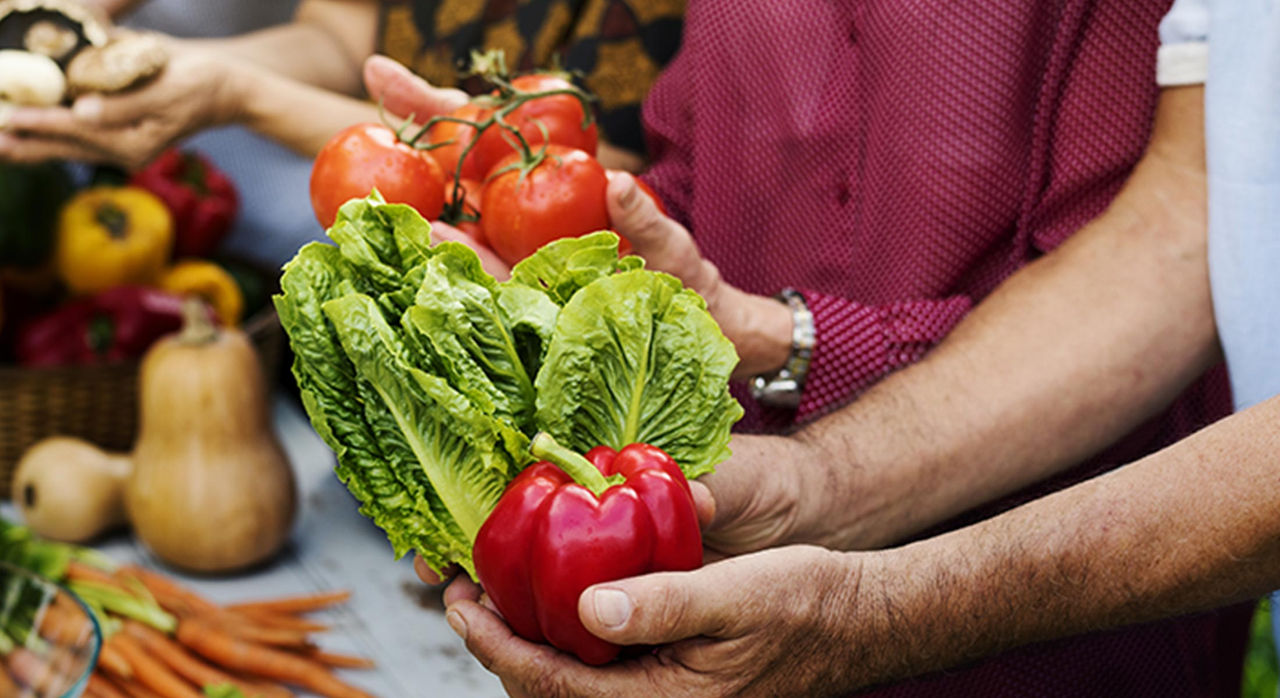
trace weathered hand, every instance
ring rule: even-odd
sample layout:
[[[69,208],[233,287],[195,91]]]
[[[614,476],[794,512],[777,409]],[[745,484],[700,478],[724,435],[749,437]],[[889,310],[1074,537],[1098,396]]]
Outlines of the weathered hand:
[[[465,639],[467,647],[487,669],[498,675],[511,695],[547,696],[760,695],[823,695],[842,689],[865,649],[850,641],[861,576],[862,558],[811,547],[795,546],[721,561],[692,572],[654,574],[592,586],[579,599],[579,614],[587,629],[601,637],[623,645],[661,645],[656,651],[594,669],[551,647],[530,643],[513,634],[501,617],[481,603],[481,589],[467,579],[457,580],[445,593],[448,623]]]
[[[156,78],[135,89],[112,95],[89,94],[79,97],[70,108],[19,108],[10,113],[5,130],[0,131],[0,160],[31,162],[59,159],[116,164],[132,170],[141,167],[164,149],[184,137],[206,127],[232,121],[238,108],[228,60],[178,41],[169,41],[170,62]]]

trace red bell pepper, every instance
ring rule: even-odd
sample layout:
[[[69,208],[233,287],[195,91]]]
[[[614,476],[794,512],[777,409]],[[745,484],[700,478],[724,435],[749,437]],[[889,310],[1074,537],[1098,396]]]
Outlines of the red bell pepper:
[[[19,363],[26,366],[54,366],[111,362],[141,356],[157,338],[181,329],[182,321],[182,298],[150,287],[123,286],[113,288],[91,297],[74,301],[28,323],[21,328],[17,337],[16,354]]]
[[[517,634],[531,641],[549,643],[592,665],[606,664],[617,656],[621,648],[589,633],[578,618],[578,598],[590,585],[651,572],[691,570],[702,565],[701,535],[689,485],[675,461],[663,451],[647,444],[632,444],[617,452],[601,445],[584,457],[556,443],[548,434],[538,434],[531,447],[533,454],[545,460],[528,467],[512,482],[477,535],[472,555],[483,588]]]
[[[197,153],[169,149],[161,154],[150,164],[133,175],[131,183],[146,189],[162,200],[173,216],[175,229],[174,258],[210,256],[229,232],[238,210],[238,196],[232,181],[203,156]]]

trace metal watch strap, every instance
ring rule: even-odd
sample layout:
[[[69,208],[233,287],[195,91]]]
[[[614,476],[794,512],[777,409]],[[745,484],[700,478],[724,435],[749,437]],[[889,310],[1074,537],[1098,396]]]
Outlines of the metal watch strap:
[[[802,294],[794,289],[786,287],[775,298],[788,305],[792,313],[793,325],[791,353],[785,365],[774,373],[756,376],[751,383],[752,396],[758,401],[766,405],[794,409],[799,405],[808,373],[815,341],[814,319]]]

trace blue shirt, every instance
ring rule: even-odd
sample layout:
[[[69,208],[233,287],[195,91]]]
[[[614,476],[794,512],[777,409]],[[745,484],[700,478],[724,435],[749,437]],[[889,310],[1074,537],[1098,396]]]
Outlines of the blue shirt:
[[[1280,3],[1275,0],[1177,0],[1161,26],[1160,82],[1167,85],[1205,81],[1206,137],[1209,185],[1209,270],[1219,334],[1225,352],[1237,410],[1280,394]]]

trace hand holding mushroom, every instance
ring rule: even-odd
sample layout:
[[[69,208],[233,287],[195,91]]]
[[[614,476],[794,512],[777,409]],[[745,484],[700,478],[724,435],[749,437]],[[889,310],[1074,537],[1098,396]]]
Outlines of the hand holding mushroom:
[[[110,140],[64,106],[69,100],[101,100],[104,94],[133,94],[153,86],[168,63],[168,48],[158,36],[118,30],[111,32],[85,6],[73,0],[0,0],[0,130],[0,159],[26,161],[62,158],[97,161],[114,159]]]

